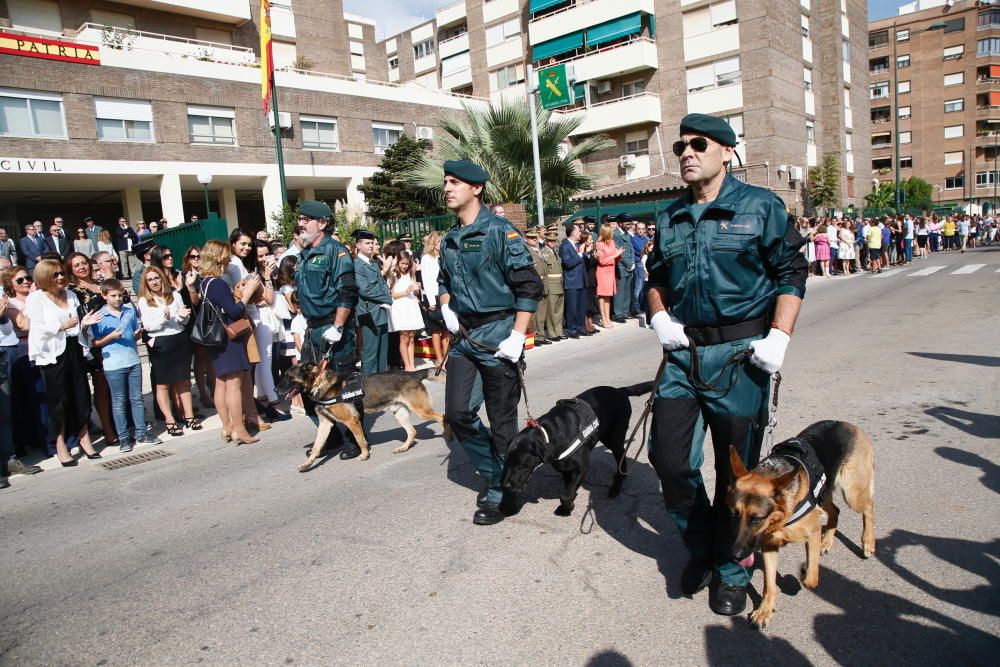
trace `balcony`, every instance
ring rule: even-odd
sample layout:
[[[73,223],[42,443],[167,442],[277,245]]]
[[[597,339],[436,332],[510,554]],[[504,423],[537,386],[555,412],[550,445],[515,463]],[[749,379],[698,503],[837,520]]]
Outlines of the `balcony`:
[[[576,111],[564,112],[568,115],[583,114],[583,121],[579,127],[571,133],[571,136],[587,135],[642,124],[661,123],[660,97],[648,91],[635,95],[599,103]]]
[[[230,23],[242,23],[251,19],[250,3],[245,0],[116,0],[120,3],[176,14],[180,14]]]
[[[438,29],[449,27],[464,22],[466,18],[466,9],[465,0],[458,0],[436,10],[436,21]]]
[[[501,43],[491,46],[486,49],[486,60],[488,68],[492,68],[498,65],[523,58],[525,53],[522,36],[519,34]]]
[[[743,106],[742,87],[742,82],[740,82],[687,93],[687,109],[689,113],[703,113],[710,114],[739,109]]]
[[[996,78],[987,76],[985,77],[978,77],[976,81],[976,87],[977,91],[987,92],[992,91],[1000,91],[1000,78]]]
[[[687,37],[683,40],[684,58],[688,62],[718,55],[740,49],[739,24],[731,24],[715,28],[705,33]]]
[[[472,81],[472,72],[471,68],[467,67],[466,68],[441,77],[441,88],[446,91],[450,91],[464,86],[471,85]]]
[[[437,55],[431,52],[430,54],[414,60],[414,74],[420,74],[437,68]]]
[[[1000,106],[977,105],[976,110],[976,121],[996,120],[1000,121]]]
[[[981,147],[992,147],[995,145],[1000,145],[1000,131],[981,130],[977,133],[975,145]]]
[[[883,143],[879,144],[872,144],[871,149],[873,154],[883,154],[892,150],[893,146],[893,143]]]
[[[566,8],[531,20],[529,24],[529,44],[534,45],[577,31],[638,12],[643,12],[651,15],[655,13],[653,0],[594,0],[587,2],[577,0]]]
[[[438,48],[440,56],[442,60],[450,56],[469,50],[469,36],[467,32],[462,34],[449,38],[438,43]]]
[[[515,14],[520,11],[520,5],[519,0],[491,0],[482,4],[483,20],[484,24],[489,24],[500,18]]]
[[[644,37],[636,37],[628,42],[606,46],[589,52],[584,55],[567,58],[556,63],[573,64],[577,81],[587,81],[610,78],[639,71],[658,68],[657,51],[655,41]]]
[[[248,66],[254,66],[257,62],[257,56],[251,48],[130,29],[114,28],[106,34],[108,26],[92,23],[85,23],[76,31],[76,39],[85,43],[101,45],[102,65],[108,65],[142,69],[145,61],[159,60],[164,56],[208,64],[212,63]]]

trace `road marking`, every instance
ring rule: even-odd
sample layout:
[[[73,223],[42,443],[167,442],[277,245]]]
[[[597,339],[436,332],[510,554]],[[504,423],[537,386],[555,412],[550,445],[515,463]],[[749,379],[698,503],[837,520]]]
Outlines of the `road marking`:
[[[932,266],[919,270],[909,275],[912,277],[916,277],[927,276],[932,274],[947,267],[943,265],[937,266]]]
[[[876,274],[874,278],[885,278],[899,274],[903,271],[899,269],[884,269],[881,274]]]
[[[970,274],[985,266],[985,264],[970,264],[960,268],[955,271],[951,272],[951,276],[952,275]]]

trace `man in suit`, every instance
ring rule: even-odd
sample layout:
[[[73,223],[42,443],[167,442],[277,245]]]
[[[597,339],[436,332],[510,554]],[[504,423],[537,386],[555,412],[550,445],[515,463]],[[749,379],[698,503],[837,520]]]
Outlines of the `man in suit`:
[[[539,245],[539,229],[531,229],[524,234],[525,241],[534,263],[535,268],[542,280],[543,288],[543,294],[538,303],[538,308],[532,316],[532,328],[534,332],[534,342],[536,346],[549,344],[553,341],[548,338],[545,329],[548,289],[546,264],[543,259]]]
[[[574,332],[564,332],[564,293],[562,267],[557,248],[558,234],[555,230],[545,234],[545,244],[540,250],[542,258],[546,265],[546,275],[544,283],[547,294],[546,330],[553,339],[579,338],[579,334]]]
[[[362,372],[367,375],[383,372],[388,369],[389,313],[392,301],[387,282],[378,263],[373,258],[376,246],[376,237],[373,233],[359,229],[355,234],[358,254],[354,267],[359,299],[356,308],[357,321],[362,331]]]
[[[73,248],[69,241],[62,235],[60,227],[54,223],[49,227],[49,234],[44,240],[47,251],[57,254],[61,257],[63,261],[73,252]]]
[[[19,239],[18,250],[18,254],[22,265],[30,272],[32,272],[40,257],[47,249],[45,243],[39,238],[37,229],[33,224],[25,225],[25,236]]]
[[[118,225],[112,232],[112,238],[113,246],[118,254],[119,260],[119,267],[124,278],[129,278],[135,271],[138,263],[133,252],[133,247],[138,244],[138,238],[134,230],[132,230],[125,217],[119,217],[118,221]]]
[[[628,235],[623,230],[621,224],[617,218],[609,218],[613,228],[613,237],[616,247],[624,251],[621,257],[621,261],[616,264],[616,292],[612,300],[612,318],[614,322],[624,323],[628,317],[632,291],[632,278],[635,266],[635,257],[633,248]]]
[[[570,223],[566,225],[566,237],[559,247],[559,257],[562,266],[565,297],[566,330],[570,338],[588,334],[585,329],[586,309],[585,275],[586,271],[583,258],[583,251],[579,243],[582,231],[579,225]]]

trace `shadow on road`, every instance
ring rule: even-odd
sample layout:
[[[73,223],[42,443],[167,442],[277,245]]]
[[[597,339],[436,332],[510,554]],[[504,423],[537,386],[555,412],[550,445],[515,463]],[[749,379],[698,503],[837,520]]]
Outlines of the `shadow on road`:
[[[947,460],[971,467],[979,468],[984,473],[980,480],[986,488],[996,493],[1000,493],[1000,466],[977,454],[951,447],[939,447],[934,450],[938,455]]]
[[[1000,357],[995,357],[979,355],[951,354],[939,353],[909,352],[910,355],[927,359],[969,364],[990,367],[1000,367]]]
[[[613,650],[608,650],[596,654],[587,661],[586,667],[633,667],[633,663],[625,656]]]
[[[705,644],[707,663],[714,666],[775,664],[784,667],[811,666],[813,662],[785,639],[777,637],[770,637],[752,627],[746,618],[735,618],[730,620],[730,626],[710,626],[705,628]]]
[[[925,409],[925,414],[936,418],[947,425],[974,436],[987,439],[1000,438],[1000,416],[996,416],[968,411],[951,407],[941,406]]]

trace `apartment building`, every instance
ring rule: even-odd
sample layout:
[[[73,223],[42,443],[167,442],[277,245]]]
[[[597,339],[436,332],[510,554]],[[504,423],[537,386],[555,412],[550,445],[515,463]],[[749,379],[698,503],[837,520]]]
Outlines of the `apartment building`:
[[[0,5],[0,221],[12,236],[20,236],[20,224],[61,215],[75,225],[87,214],[107,223],[123,213],[131,220],[165,218],[175,223],[206,213],[200,174],[210,175],[210,205],[232,224],[259,229],[282,204],[271,119],[262,112],[259,60],[259,2],[247,0],[125,0],[121,1],[5,0]],[[415,85],[390,84],[371,20],[344,14],[340,0],[276,0],[272,5],[276,82],[289,200],[320,198],[363,209],[363,197],[356,187],[376,170],[383,151],[402,135],[430,134],[424,124],[438,109],[459,108],[459,98]]]
[[[883,181],[894,181],[897,165],[901,180],[915,175],[933,184],[935,203],[961,207],[974,213],[995,208],[998,180],[997,159],[1000,134],[1000,3],[981,0],[923,0],[904,5],[896,16],[869,24],[870,111],[872,124],[871,145],[873,178]]]
[[[382,41],[390,81],[414,81],[425,87],[492,100],[525,96],[527,65],[571,64],[576,78],[573,106],[560,112],[584,116],[575,138],[600,133],[615,139],[615,146],[587,160],[585,170],[598,176],[600,185],[590,196],[606,191],[626,197],[631,188],[650,197],[651,183],[676,184],[677,160],[668,152],[683,116],[689,112],[711,113],[728,119],[740,137],[738,177],[777,192],[792,211],[803,212],[807,205],[804,188],[809,167],[817,165],[825,154],[836,156],[841,168],[841,205],[859,207],[871,187],[869,125],[866,103],[868,86],[867,50],[863,43],[867,25],[867,2],[863,0],[685,0],[675,4],[650,0],[461,0],[438,8],[434,19]]]

